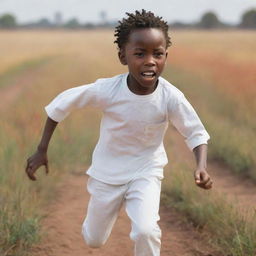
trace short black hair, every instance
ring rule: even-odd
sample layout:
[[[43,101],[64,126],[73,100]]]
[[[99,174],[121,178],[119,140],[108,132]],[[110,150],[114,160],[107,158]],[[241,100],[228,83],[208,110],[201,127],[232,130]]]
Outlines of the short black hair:
[[[119,50],[128,42],[129,36],[133,30],[137,29],[150,28],[157,28],[161,30],[164,34],[166,41],[166,48],[168,48],[171,44],[171,40],[168,34],[168,31],[169,27],[166,21],[163,20],[162,17],[156,16],[152,12],[148,11],[148,12],[143,9],[140,13],[137,9],[134,14],[132,13],[127,13],[125,14],[129,17],[127,18],[123,18],[115,28],[115,32],[114,37],[115,35],[116,39],[114,42],[118,45]]]

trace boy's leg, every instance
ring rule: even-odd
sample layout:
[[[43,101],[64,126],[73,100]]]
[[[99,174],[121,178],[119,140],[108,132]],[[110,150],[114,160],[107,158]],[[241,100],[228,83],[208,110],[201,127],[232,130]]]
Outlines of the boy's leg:
[[[91,195],[87,210],[87,215],[84,221],[82,228],[82,233],[87,244],[91,247],[97,248],[104,244],[109,236],[111,232],[113,226],[116,220],[123,201],[126,187],[123,185],[112,185],[101,182],[90,177],[87,184],[88,191]]]
[[[139,178],[131,182],[127,191],[126,196],[126,210],[128,215],[131,220],[132,224],[132,230],[130,234],[131,239],[135,241],[135,256],[160,256],[161,238],[161,231],[157,223],[159,219],[159,208],[161,185],[161,181],[156,177],[150,177],[148,178]]]

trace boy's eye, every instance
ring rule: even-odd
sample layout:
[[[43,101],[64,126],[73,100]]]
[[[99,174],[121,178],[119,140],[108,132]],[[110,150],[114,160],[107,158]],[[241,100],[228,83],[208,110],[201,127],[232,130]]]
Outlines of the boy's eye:
[[[144,53],[140,52],[138,52],[133,55],[140,57],[144,56]]]
[[[162,52],[157,52],[153,54],[157,57],[161,57],[165,54]]]

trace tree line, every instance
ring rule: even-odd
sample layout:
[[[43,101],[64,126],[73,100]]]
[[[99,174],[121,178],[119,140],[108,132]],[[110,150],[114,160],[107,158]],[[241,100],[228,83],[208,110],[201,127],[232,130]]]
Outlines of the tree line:
[[[110,22],[105,20],[99,23],[87,23],[83,24],[79,22],[77,18],[73,18],[64,23],[61,22],[61,14],[57,12],[57,18],[54,22],[50,22],[47,18],[43,18],[35,22],[19,25],[15,16],[7,13],[0,16],[0,28],[4,29],[23,28],[67,28],[71,29],[84,28],[109,27],[113,27],[116,25],[116,21]],[[217,16],[214,12],[208,12],[204,14],[201,18],[199,22],[193,23],[188,23],[176,22],[169,24],[173,28],[190,28],[213,29],[230,28],[232,27],[237,28],[252,29],[256,29],[256,9],[252,9],[243,13],[240,23],[236,25],[232,25],[221,22]]]

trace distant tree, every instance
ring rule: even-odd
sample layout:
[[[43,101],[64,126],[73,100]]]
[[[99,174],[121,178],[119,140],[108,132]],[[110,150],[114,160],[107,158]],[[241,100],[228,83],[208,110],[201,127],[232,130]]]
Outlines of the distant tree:
[[[79,22],[76,18],[74,18],[70,19],[70,20],[66,22],[64,26],[67,28],[74,29],[80,27],[80,23]]]
[[[14,16],[11,14],[5,14],[1,16],[0,19],[0,28],[13,28],[17,26],[16,20],[15,16]]]
[[[190,28],[193,26],[191,24],[179,22],[174,22],[168,25],[170,25],[170,28],[181,29],[186,28]]]
[[[199,24],[199,26],[206,29],[210,29],[219,27],[221,23],[220,22],[218,18],[215,13],[211,12],[208,12],[203,15]]]
[[[95,28],[96,25],[90,22],[88,22],[84,24],[83,27],[84,28],[88,29],[92,29]]]
[[[47,18],[43,18],[39,20],[36,24],[36,26],[41,27],[48,27],[52,26],[52,24]]]
[[[256,9],[252,9],[250,10],[249,10],[242,15],[242,20],[240,26],[240,27],[245,28],[251,28],[255,29],[256,27]]]

